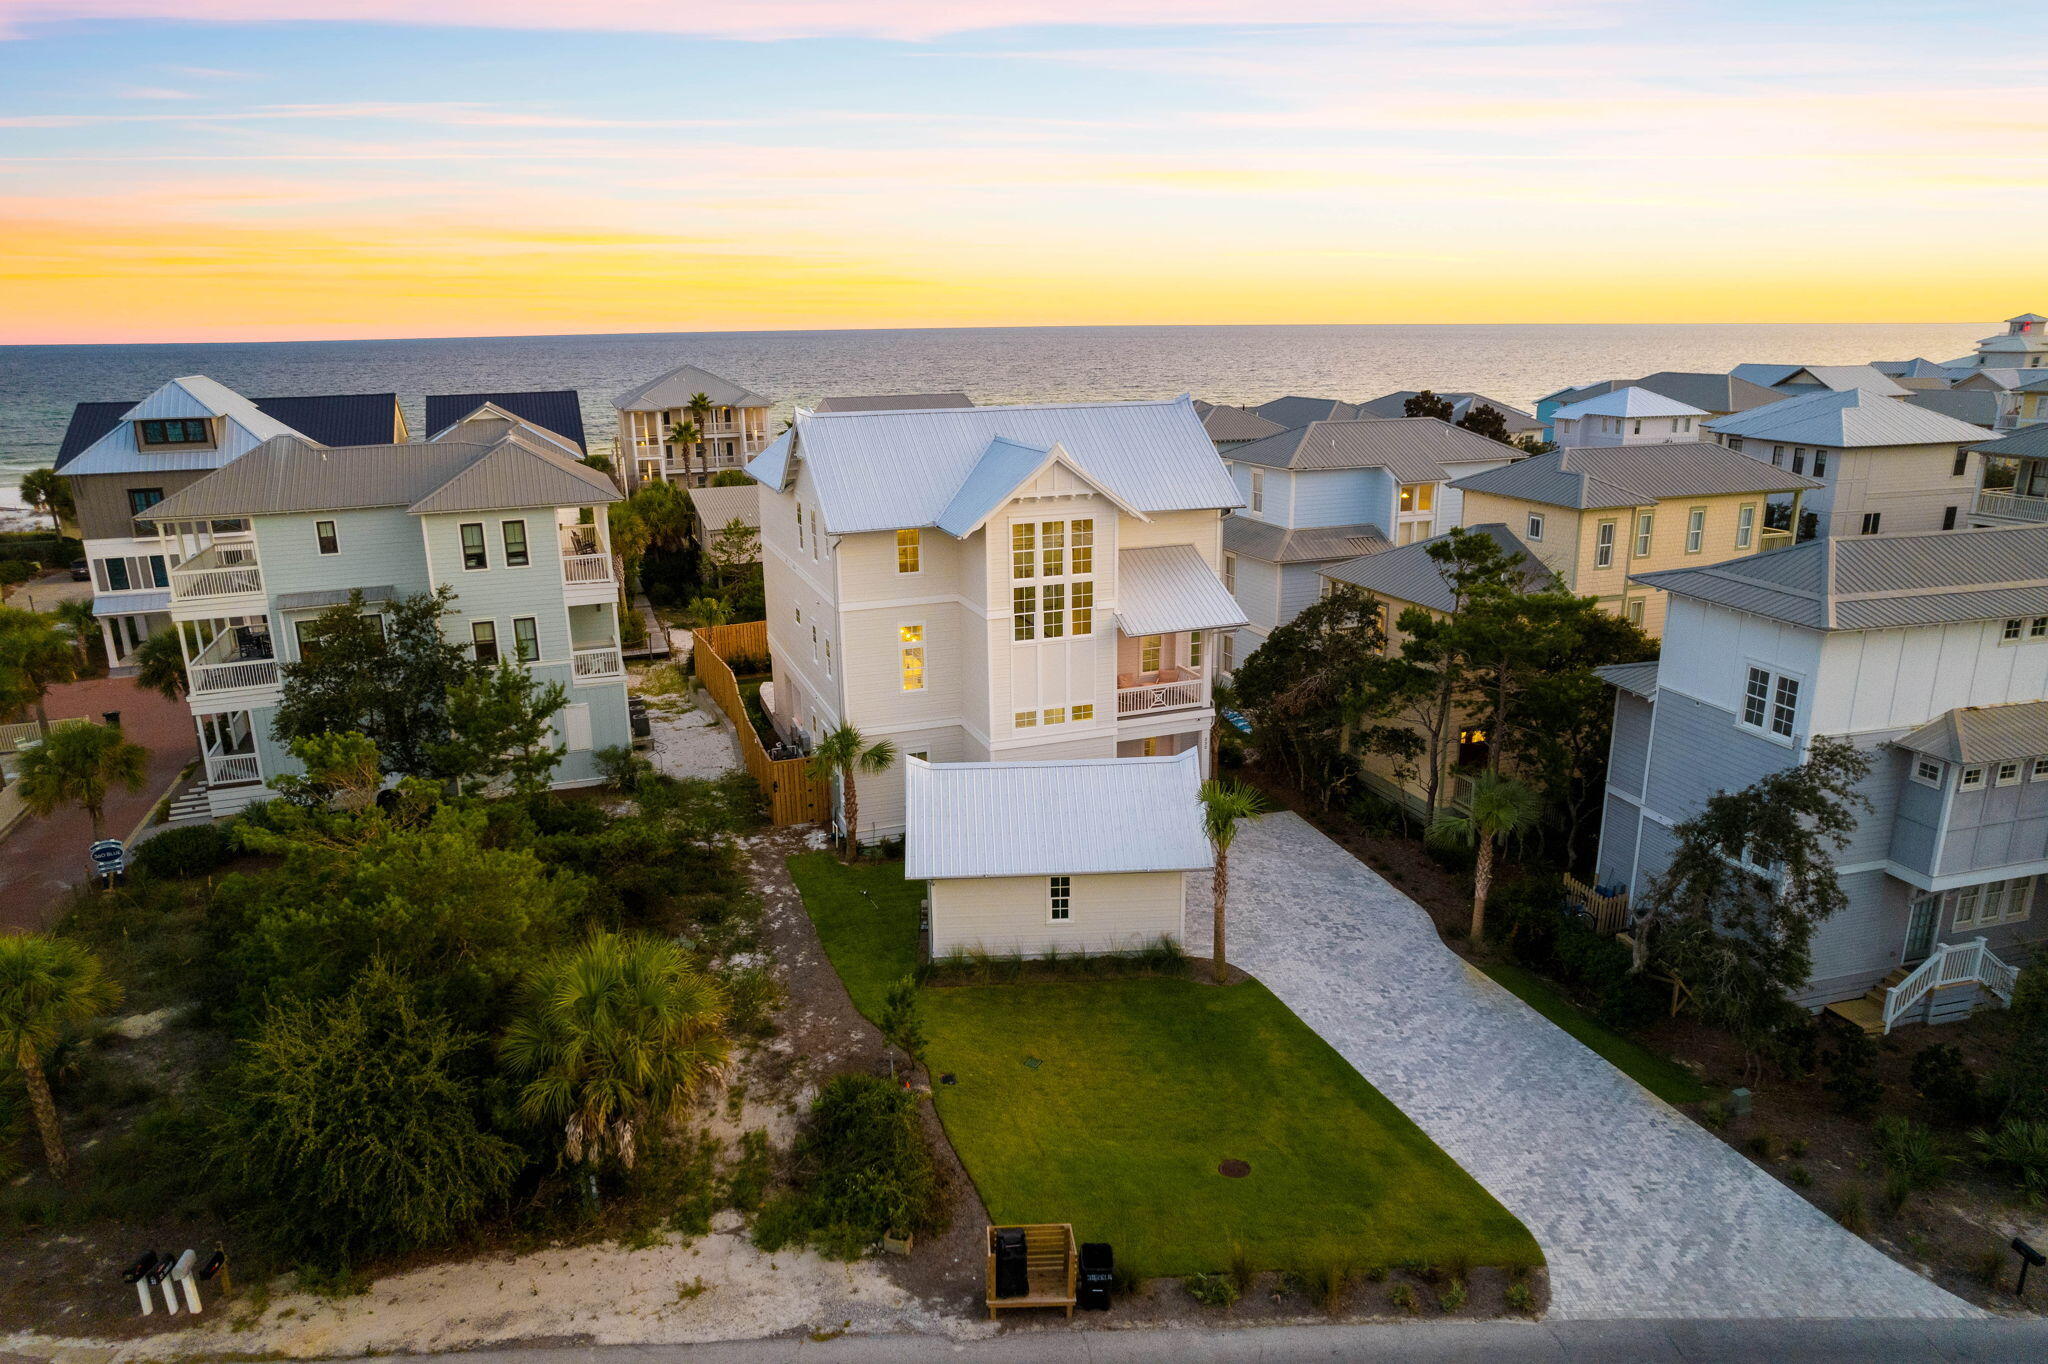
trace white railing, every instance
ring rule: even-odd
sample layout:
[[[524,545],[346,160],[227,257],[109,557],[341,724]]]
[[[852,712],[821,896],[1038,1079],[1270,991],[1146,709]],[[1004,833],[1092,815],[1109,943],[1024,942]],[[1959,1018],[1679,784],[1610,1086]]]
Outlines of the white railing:
[[[1201,706],[1204,702],[1203,680],[1197,678],[1119,688],[1117,696],[1117,712],[1119,717],[1150,712]]]
[[[615,645],[590,648],[577,648],[572,651],[572,675],[579,681],[623,676],[623,669],[620,651]]]
[[[243,688],[273,686],[279,681],[279,663],[274,659],[244,660],[214,664],[193,664],[189,670],[189,691],[195,697]]]
[[[262,592],[263,580],[252,545],[214,543],[169,571],[172,596],[176,600]]]
[[[1966,985],[1982,985],[2009,1004],[2018,970],[1993,954],[1982,936],[1966,944],[1937,944],[1932,954],[1896,985],[1886,990],[1882,1029],[1888,1034],[1895,1023],[1935,989]]]
[[[256,754],[207,755],[207,773],[209,783],[215,785],[256,782],[261,780],[260,760]]]
[[[2008,492],[1979,491],[1975,498],[1975,510],[1978,514],[1998,516],[2022,520],[2048,522],[2048,498]]]
[[[610,556],[602,554],[585,554],[571,555],[565,554],[563,559],[565,580],[569,582],[605,582],[611,580],[611,565]]]

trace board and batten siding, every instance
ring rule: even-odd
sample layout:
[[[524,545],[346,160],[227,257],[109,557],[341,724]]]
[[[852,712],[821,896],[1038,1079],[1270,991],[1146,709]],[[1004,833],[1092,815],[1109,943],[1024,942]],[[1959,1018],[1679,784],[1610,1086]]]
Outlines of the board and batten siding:
[[[1397,488],[1389,471],[1381,467],[1325,471],[1308,471],[1294,475],[1291,518],[1286,524],[1296,527],[1320,527],[1368,523],[1378,525],[1386,535],[1393,537]]]
[[[168,470],[71,476],[67,478],[75,506],[76,520],[82,540],[129,540],[136,535],[136,527],[128,496],[131,490],[159,489],[167,498],[210,474],[212,470]]]
[[[1654,714],[1653,705],[1632,693],[1616,690],[1607,774],[1609,784],[1636,797],[1642,796]]]
[[[1992,620],[1894,630],[1834,633],[1821,642],[1817,657],[1827,683],[1815,693],[1814,730],[1821,733],[1863,733],[1914,728],[1954,708],[2039,700],[2048,695],[2048,640],[2002,641],[2002,621]]]
[[[1127,951],[1145,947],[1162,937],[1181,940],[1185,878],[1181,871],[1072,876],[1071,917],[1064,921],[1051,920],[1048,876],[934,880],[928,883],[932,952],[937,958],[958,950],[1038,957],[1055,947],[1060,953]]]
[[[251,518],[251,527],[266,591],[273,598],[282,593],[392,587],[403,597],[430,591],[433,585],[418,521],[402,509],[384,508]],[[290,662],[299,660],[295,623],[317,617],[316,609],[287,612],[273,611],[270,625],[279,659]],[[337,554],[319,554],[316,525],[325,519],[336,523]]]
[[[1981,466],[1976,458],[1966,459],[1962,475],[1953,473],[1957,448],[1954,444],[1855,448],[1831,452],[1829,473],[1823,477],[1829,487],[1807,495],[1806,504],[1819,515],[1825,535],[1859,535],[1864,514],[1879,512],[1881,533],[1936,531],[1942,529],[1947,508],[1956,507],[1959,524],[1966,524]]]

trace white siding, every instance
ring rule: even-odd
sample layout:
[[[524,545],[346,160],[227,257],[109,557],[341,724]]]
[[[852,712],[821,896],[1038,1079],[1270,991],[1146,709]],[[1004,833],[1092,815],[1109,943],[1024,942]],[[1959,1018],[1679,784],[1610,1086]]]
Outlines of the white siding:
[[[1823,681],[1816,694],[1816,726],[1821,733],[1862,733],[1915,727],[1953,708],[2039,700],[2048,694],[2048,641],[2001,642],[2001,622],[1989,621],[1872,632],[1841,632],[1827,637],[1821,649]]]
[[[959,949],[1040,957],[1051,946],[1063,953],[1133,950],[1165,937],[1180,941],[1185,877],[1179,872],[1163,872],[1071,877],[1071,918],[1063,922],[1049,919],[1049,880],[1044,876],[930,881],[932,951],[937,957]]]

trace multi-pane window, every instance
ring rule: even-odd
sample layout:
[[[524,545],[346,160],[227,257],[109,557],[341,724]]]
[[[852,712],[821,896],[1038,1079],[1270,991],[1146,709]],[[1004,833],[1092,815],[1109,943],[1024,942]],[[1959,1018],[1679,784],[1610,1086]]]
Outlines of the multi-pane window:
[[[533,662],[538,660],[540,656],[537,633],[537,619],[533,617],[514,618],[515,653],[520,662]]]
[[[1595,567],[1601,569],[1611,568],[1613,564],[1617,523],[1611,520],[1598,522],[1596,529]]]
[[[2038,877],[2022,877],[1961,888],[1950,893],[1953,905],[1952,929],[1959,930],[2023,921],[2029,917]]]
[[[146,420],[139,423],[142,444],[149,446],[211,443],[210,424],[204,419],[170,419],[166,420]]]
[[[1264,503],[1263,492],[1263,470],[1252,469],[1249,476],[1250,499],[1250,510],[1254,512],[1262,511]]]
[[[1084,703],[1072,706],[1070,713],[1073,721],[1080,722],[1092,720],[1093,716],[1093,703]]]
[[[1433,510],[1434,484],[1404,485],[1400,487],[1398,497],[1398,510],[1403,513],[1428,512]]]
[[[822,547],[822,535],[819,528],[817,511],[815,507],[809,512],[810,522],[811,552],[814,562],[820,560]]]
[[[799,500],[795,504],[796,532],[796,543],[800,553],[805,547],[805,517],[803,505]]]
[[[1063,583],[1048,581],[1037,587],[1013,587],[1013,640],[1021,641],[1092,635],[1093,622],[1093,581],[1075,576],[1093,572],[1093,519],[1078,519],[1071,522],[1014,523],[1011,528],[1012,575],[1014,579],[1050,579],[1070,577],[1075,580]]]
[[[1654,528],[1654,514],[1649,512],[1640,513],[1637,521],[1635,555],[1638,559],[1650,555]]]
[[[1071,912],[1071,877],[1061,875],[1049,877],[1049,917],[1056,921],[1069,920]]]
[[[1032,710],[1016,711],[1013,716],[1013,726],[1020,729],[1036,727],[1037,721],[1037,712]]]
[[[2022,638],[2025,622],[2020,618],[2013,618],[2005,621],[2002,630],[2002,638],[2007,641],[2015,641]]]
[[[487,664],[495,664],[499,659],[497,640],[494,622],[486,620],[472,621],[472,634],[474,654],[478,661]]]
[[[161,488],[132,488],[127,491],[131,516],[139,516],[150,508],[163,500],[165,494]]]
[[[338,553],[338,540],[336,524],[333,520],[319,520],[315,524],[317,550],[320,555],[333,555]]]
[[[2028,630],[2029,638],[2034,639],[2048,638],[2048,616],[2039,616],[2031,619]]]
[[[1770,673],[1765,669],[1750,667],[1747,671],[1743,715],[1744,723],[1762,729],[1767,718],[1770,695]]]
[[[488,567],[483,523],[464,523],[459,528],[464,570],[480,570]]]
[[[1048,726],[1067,723],[1067,711],[1065,707],[1054,707],[1045,709],[1042,722]]]
[[[1940,762],[1926,757],[1920,757],[1915,760],[1913,771],[1914,779],[1921,784],[1938,787],[1942,784],[1943,766]]]
[[[1013,524],[1011,529],[1013,577],[1019,579],[1036,577],[1036,523],[1021,522]]]
[[[1754,540],[1756,513],[1755,504],[1745,504],[1738,509],[1736,544],[1737,549],[1745,549],[1750,548]]]
[[[1645,601],[1641,598],[1633,598],[1627,602],[1626,620],[1639,628],[1643,626],[1645,621]]]
[[[1222,557],[1222,578],[1226,591],[1234,595],[1236,587],[1237,558],[1235,554],[1225,553]]]
[[[1799,688],[1799,680],[1781,675],[1776,680],[1770,728],[1775,733],[1784,737],[1790,737],[1794,734]]]
[[[1986,769],[1980,765],[1962,767],[1959,779],[1959,790],[1972,791],[1982,789],[1985,783]]]
[[[921,571],[921,531],[914,527],[896,531],[897,570],[898,574],[915,574]]]
[[[1198,631],[1190,633],[1188,640],[1188,662],[1191,669],[1198,669],[1202,666],[1204,649],[1204,634]]]
[[[1036,588],[1027,586],[1013,588],[1013,640],[1027,641],[1036,638]]]
[[[1685,553],[1696,554],[1702,551],[1706,517],[1707,513],[1705,508],[1693,508],[1689,510],[1685,546]]]
[[[1093,565],[1093,519],[1076,519],[1070,523],[1069,548],[1069,573],[1077,577],[1091,574]]]
[[[1041,527],[1040,546],[1044,577],[1060,577],[1065,575],[1065,535],[1066,527],[1064,522],[1046,522]]]
[[[1861,520],[1860,533],[1864,535],[1879,534],[1881,525],[1881,512],[1869,512],[1864,514]]]
[[[1148,635],[1141,638],[1140,645],[1140,671],[1155,674],[1160,668],[1162,659],[1163,637],[1159,635]]]
[[[1825,477],[1827,466],[1827,451],[1823,449],[1816,449],[1813,453],[1813,477],[1820,478]]]
[[[2030,781],[2048,781],[2048,757],[2038,757],[2032,760]]]
[[[525,520],[519,519],[502,521],[501,528],[507,566],[526,566],[530,561],[530,555]]]
[[[902,690],[908,692],[924,690],[925,681],[924,626],[918,625],[899,625],[900,678]]]
[[[1071,633],[1076,636],[1086,636],[1092,634],[1093,580],[1079,580],[1070,584],[1070,619]]]
[[[2016,785],[2021,779],[2021,764],[2017,760],[2000,762],[1996,765],[1994,781],[1997,786]]]
[[[1066,584],[1048,583],[1043,586],[1041,621],[1044,638],[1050,639],[1063,637],[1065,633],[1065,620]]]

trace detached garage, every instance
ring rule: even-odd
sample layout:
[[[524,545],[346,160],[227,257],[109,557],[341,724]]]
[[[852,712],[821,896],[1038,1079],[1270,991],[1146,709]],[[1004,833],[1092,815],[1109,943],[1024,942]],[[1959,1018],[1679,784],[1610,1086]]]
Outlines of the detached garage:
[[[914,758],[906,762],[906,876],[928,882],[931,952],[937,958],[961,950],[1037,957],[1049,951],[1098,953],[1137,950],[1164,937],[1181,941],[1186,872],[1211,868],[1214,859],[1201,818],[1199,756],[1193,750],[1169,757],[1002,763],[931,764]]]

